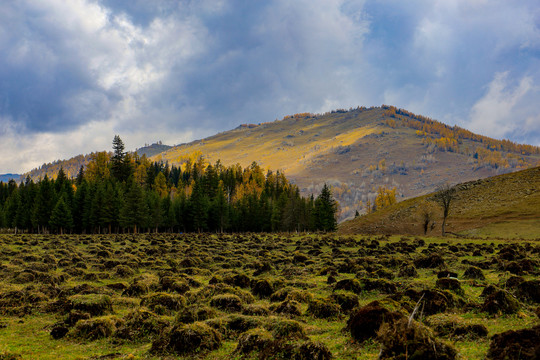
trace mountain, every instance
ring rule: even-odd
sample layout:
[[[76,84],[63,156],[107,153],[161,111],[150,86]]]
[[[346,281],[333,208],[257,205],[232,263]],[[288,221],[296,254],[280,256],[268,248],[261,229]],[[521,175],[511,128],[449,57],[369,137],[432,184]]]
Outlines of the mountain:
[[[473,236],[482,236],[506,238],[538,238],[540,234],[540,166],[516,172],[464,183],[454,186],[454,198],[450,203],[450,210],[446,228],[449,232]],[[429,230],[429,235],[441,235],[441,228],[442,212],[441,207],[436,204],[434,194],[430,194],[410,199],[343,223],[339,226],[339,233],[344,234],[366,233],[370,234],[400,234],[419,235],[423,234],[422,220],[420,215],[425,209],[430,208],[434,211],[435,228]]]
[[[235,129],[217,134],[207,138],[176,146],[151,158],[156,161],[166,161],[170,164],[181,164],[201,153],[211,164],[219,159],[226,165],[238,163],[245,168],[254,161],[263,167],[274,170],[283,170],[288,177],[299,186],[304,195],[311,193],[318,194],[324,183],[330,184],[334,195],[341,205],[340,220],[352,218],[356,210],[363,212],[368,201],[373,202],[379,186],[395,187],[400,200],[432,192],[438,186],[447,182],[454,184],[518,170],[536,165],[540,160],[540,147],[515,144],[507,140],[501,141],[478,135],[456,126],[451,127],[437,121],[390,106],[379,107],[339,110],[317,115],[306,113],[292,115],[273,122],[241,125]]]
[[[22,176],[24,177],[29,176],[35,180],[42,178],[46,175],[50,178],[56,178],[58,172],[62,167],[68,178],[76,177],[82,165],[84,168],[91,160],[94,157],[95,153],[85,155],[78,155],[69,159],[63,160],[56,160],[50,163],[45,163],[39,167],[32,170]],[[134,151],[137,155],[141,157],[143,156],[150,157],[171,148],[171,146],[162,144],[161,141],[153,144],[142,147]]]
[[[298,185],[304,196],[312,193],[318,195],[324,183],[331,185],[333,194],[340,204],[340,221],[354,217],[356,210],[364,214],[368,202],[373,203],[379,187],[396,188],[398,201],[432,192],[440,185],[447,183],[455,184],[520,170],[540,164],[540,147],[516,144],[506,140],[498,140],[475,134],[463,128],[452,126],[391,106],[384,105],[380,107],[359,107],[347,110],[339,109],[323,114],[299,113],[271,122],[241,125],[234,129],[200,140],[171,147],[158,143],[136,150],[139,155],[151,156],[150,160],[167,162],[171,165],[181,165],[202,155],[212,164],[219,159],[225,165],[240,164],[243,168],[255,161],[267,169],[284,171],[288,179]],[[28,173],[32,178],[37,179],[44,176],[55,177],[62,165],[68,177],[75,177],[81,166],[86,166],[94,154],[89,154],[47,164]]]
[[[10,180],[12,179],[16,181],[19,181],[21,177],[21,175],[8,173],[9,174],[0,174],[0,182],[2,182],[6,183]]]
[[[134,151],[136,152],[138,156],[142,157],[143,155],[147,157],[148,158],[158,154],[172,148],[172,146],[162,144],[160,140],[159,142],[150,145],[146,145]]]

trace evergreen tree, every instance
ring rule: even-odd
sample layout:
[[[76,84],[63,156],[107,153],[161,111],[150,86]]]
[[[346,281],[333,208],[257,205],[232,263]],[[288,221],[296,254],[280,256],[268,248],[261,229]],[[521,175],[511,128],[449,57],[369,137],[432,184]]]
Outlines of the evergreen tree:
[[[84,179],[82,179],[78,186],[74,197],[72,214],[74,226],[74,231],[77,233],[82,233],[87,228],[84,224],[84,216],[86,200],[88,195],[88,182]]]
[[[130,159],[129,155],[125,151],[125,146],[119,135],[115,135],[113,142],[113,155],[110,162],[111,164],[111,172],[112,176],[120,182],[125,182],[131,174],[131,168]]]
[[[207,230],[208,208],[209,202],[207,197],[204,192],[201,181],[195,181],[193,188],[192,194],[189,200],[189,214],[191,218],[192,222],[193,229],[199,232]]]
[[[125,194],[123,204],[120,211],[120,223],[123,227],[132,228],[134,233],[137,233],[138,229],[139,228],[144,225],[148,211],[147,210],[143,189],[136,183],[131,176],[126,193]]]
[[[51,214],[49,224],[52,230],[61,234],[65,231],[70,231],[73,226],[73,222],[71,212],[69,208],[66,204],[64,200],[64,196],[60,196]]]
[[[32,221],[34,225],[39,231],[46,232],[49,225],[49,222],[53,206],[56,203],[53,203],[55,196],[53,187],[46,174],[44,179],[40,181],[36,200],[34,205]]]
[[[161,199],[159,195],[156,191],[150,191],[146,193],[146,198],[147,208],[149,209],[148,224],[148,228],[154,228],[155,232],[157,233],[162,221],[163,216],[162,212],[162,208]]]
[[[337,222],[336,218],[337,210],[337,203],[334,199],[329,188],[325,182],[322,190],[320,194],[315,201],[315,225],[317,230],[327,231],[335,231],[337,228]]]

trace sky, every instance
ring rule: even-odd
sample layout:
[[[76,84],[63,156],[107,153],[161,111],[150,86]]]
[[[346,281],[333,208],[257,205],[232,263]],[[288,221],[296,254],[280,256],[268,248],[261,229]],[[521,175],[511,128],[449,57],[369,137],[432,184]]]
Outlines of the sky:
[[[358,0],[273,0],[261,1],[239,0],[38,0],[0,0],[0,173],[22,173],[45,163],[95,151],[111,150],[113,136],[119,134],[129,150],[158,141],[172,145],[198,139],[234,128],[240,124],[272,121],[299,112],[323,113],[334,109],[367,106],[392,105],[488,136],[540,146],[540,3],[536,0],[505,1],[495,0]]]

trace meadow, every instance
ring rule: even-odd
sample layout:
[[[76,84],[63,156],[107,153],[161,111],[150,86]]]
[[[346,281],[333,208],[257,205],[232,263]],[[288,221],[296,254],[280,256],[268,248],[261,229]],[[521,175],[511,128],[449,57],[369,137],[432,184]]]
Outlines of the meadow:
[[[333,234],[247,234],[46,235],[0,235],[0,359],[262,359],[426,359],[535,359],[540,353],[540,275],[540,240],[520,240],[385,236],[340,236]]]

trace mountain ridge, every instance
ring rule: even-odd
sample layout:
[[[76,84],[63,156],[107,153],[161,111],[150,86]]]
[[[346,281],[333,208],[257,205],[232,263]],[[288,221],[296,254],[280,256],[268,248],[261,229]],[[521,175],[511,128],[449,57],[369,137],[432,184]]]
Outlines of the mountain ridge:
[[[323,114],[301,113],[287,116],[280,120],[255,124],[242,124],[233,129],[215,134],[206,138],[174,146],[151,157],[151,161],[166,162],[170,165],[180,165],[201,155],[211,164],[219,159],[225,165],[241,164],[244,168],[254,162],[267,169],[284,171],[290,179],[298,185],[304,195],[319,192],[325,182],[331,185],[334,195],[341,205],[340,220],[351,218],[356,211],[364,212],[368,202],[373,202],[379,186],[396,187],[399,200],[428,193],[447,181],[454,183],[468,181],[527,168],[540,163],[540,147],[494,139],[473,133],[457,126],[451,126],[392,106],[384,105],[380,107],[339,109]],[[81,164],[90,160],[91,156],[82,158]],[[75,175],[64,169],[70,177]],[[55,164],[58,171],[61,162]],[[40,173],[33,171],[32,177]]]

